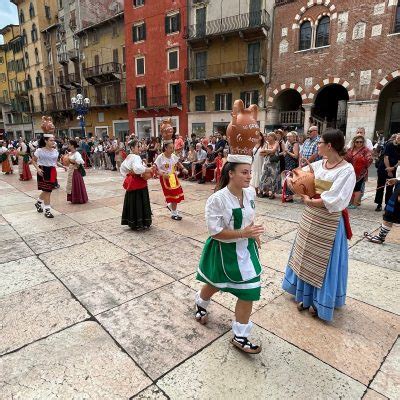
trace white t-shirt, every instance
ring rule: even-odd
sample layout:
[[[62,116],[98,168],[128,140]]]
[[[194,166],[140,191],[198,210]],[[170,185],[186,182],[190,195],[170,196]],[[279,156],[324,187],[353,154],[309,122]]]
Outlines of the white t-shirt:
[[[69,153],[69,159],[76,162],[79,166],[79,164],[84,164],[84,161],[81,155],[78,151],[75,151],[75,153]]]
[[[59,153],[56,149],[46,150],[43,148],[39,148],[35,151],[34,156],[38,159],[37,164],[42,166],[51,167],[56,167]]]
[[[172,154],[170,158],[168,158],[163,154],[165,153],[161,153],[155,160],[155,164],[160,172],[163,173],[167,174],[174,173],[175,171],[175,166],[179,161],[179,157],[174,154]]]

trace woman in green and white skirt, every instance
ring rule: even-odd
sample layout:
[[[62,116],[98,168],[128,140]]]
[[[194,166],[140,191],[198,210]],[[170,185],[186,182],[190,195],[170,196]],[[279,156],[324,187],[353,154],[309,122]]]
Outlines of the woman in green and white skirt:
[[[257,353],[261,352],[261,346],[255,345],[248,340],[252,327],[250,319],[253,301],[260,300],[261,283],[260,278],[262,268],[259,259],[260,236],[264,231],[264,227],[254,224],[256,190],[250,186],[252,157],[241,155],[229,155],[227,161],[222,170],[220,182],[215,193],[207,201],[205,213],[206,221],[210,236],[204,247],[196,279],[205,283],[201,290],[196,295],[196,320],[203,324],[207,322],[208,317],[207,310],[211,297],[219,291],[229,292],[238,298],[235,310],[235,320],[232,325],[234,336],[230,342],[246,353]]]

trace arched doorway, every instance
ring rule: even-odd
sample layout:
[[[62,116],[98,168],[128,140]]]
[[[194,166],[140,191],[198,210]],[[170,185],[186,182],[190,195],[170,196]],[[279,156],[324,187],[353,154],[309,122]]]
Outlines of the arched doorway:
[[[384,87],[380,94],[379,98],[376,122],[375,131],[383,132],[386,138],[390,137],[392,134],[400,132],[400,78],[396,78]]]
[[[274,102],[274,106],[278,113],[278,125],[283,126],[294,127],[302,127],[304,120],[304,111],[302,108],[302,98],[300,93],[296,90],[292,89],[290,89],[283,91],[277,95]]]
[[[320,126],[320,131],[330,127],[341,129],[343,133],[346,132],[347,116],[347,103],[349,100],[349,95],[347,89],[341,85],[337,84],[331,84],[322,88],[317,94],[312,112],[313,122]]]

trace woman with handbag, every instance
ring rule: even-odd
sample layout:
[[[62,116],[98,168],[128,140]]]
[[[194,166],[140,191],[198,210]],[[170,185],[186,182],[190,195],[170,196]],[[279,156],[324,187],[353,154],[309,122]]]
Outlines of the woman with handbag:
[[[295,131],[292,131],[287,134],[287,142],[284,149],[284,156],[285,166],[284,171],[288,172],[298,167],[299,163],[299,151],[300,153],[299,144],[297,141],[297,135]],[[293,192],[284,184],[282,196],[284,202],[293,202]]]
[[[365,137],[362,135],[356,135],[352,140],[351,148],[346,152],[345,160],[352,164],[354,168],[356,176],[356,182],[355,186],[353,190],[353,194],[351,202],[348,207],[348,209],[355,209],[361,205],[362,188],[363,184],[368,178],[368,167],[372,164],[373,160],[371,151],[366,147],[365,142]]]
[[[307,193],[302,195],[305,206],[299,225],[297,236],[292,249],[282,286],[284,290],[295,296],[299,312],[308,309],[315,315],[324,320],[329,321],[333,319],[334,309],[345,305],[348,268],[348,246],[347,239],[351,237],[351,231],[348,218],[347,206],[351,198],[356,179],[353,166],[343,159],[345,142],[343,133],[339,130],[329,129],[324,132],[318,143],[318,156],[325,158],[315,162],[308,166],[302,168],[303,176],[294,171],[294,176],[300,178],[287,178],[287,182],[291,190],[300,195],[301,186]],[[296,181],[301,180],[300,184]]]
[[[84,204],[88,202],[88,198],[86,189],[85,184],[83,178],[86,174],[83,166],[85,162],[82,156],[77,150],[79,146],[76,140],[71,139],[73,140],[69,140],[69,153],[63,156],[63,162],[68,166],[67,185],[66,183],[67,200],[73,204]]]
[[[120,169],[121,174],[126,177],[123,186],[126,191],[125,196],[122,214],[121,225],[127,225],[134,230],[149,229],[152,223],[152,216],[147,181],[153,174],[153,168],[148,168],[144,166],[140,155],[140,147],[138,139],[129,142],[130,153],[122,163]]]
[[[266,137],[267,144],[260,152],[261,156],[265,157],[263,165],[263,173],[260,180],[259,197],[267,197],[270,199],[274,199],[276,194],[279,189],[280,169],[279,146],[275,132],[269,132]]]
[[[258,195],[260,182],[263,170],[264,156],[261,155],[261,152],[265,144],[265,140],[264,136],[260,131],[258,141],[256,145],[253,149],[253,155],[252,172],[251,183],[250,181],[251,186],[255,188],[257,196]]]

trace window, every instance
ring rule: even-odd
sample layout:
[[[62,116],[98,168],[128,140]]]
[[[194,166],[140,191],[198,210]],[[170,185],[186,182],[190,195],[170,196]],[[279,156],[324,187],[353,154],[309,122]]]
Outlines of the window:
[[[32,95],[30,95],[30,100],[31,112],[35,112],[34,99]]]
[[[132,34],[133,42],[137,42],[142,41],[146,39],[146,29],[145,24],[146,23],[142,22],[141,23],[133,25],[132,30]]]
[[[29,56],[27,52],[25,52],[25,66],[28,67],[29,67]]]
[[[136,60],[136,74],[137,76],[144,75],[145,73],[145,58],[143,57],[137,57]]]
[[[99,112],[98,115],[98,122],[104,122],[105,118],[104,117],[104,112]]]
[[[20,10],[19,19],[19,20],[22,25],[25,21],[24,14],[22,10]]]
[[[30,76],[31,75],[28,75],[27,80],[25,82],[25,89],[27,90],[31,90],[32,88],[32,80]]]
[[[45,15],[47,19],[51,19],[50,7],[46,5],[45,6]]]
[[[4,73],[0,73],[0,82],[6,82],[6,74]]]
[[[119,32],[117,23],[114,23],[112,26],[112,37],[116,37],[119,36]]]
[[[395,27],[394,32],[396,33],[400,33],[400,3],[397,7],[396,11],[395,22]]]
[[[179,50],[177,49],[173,49],[175,50],[169,50],[168,53],[168,70],[175,70],[179,68],[179,64],[178,60],[179,58]]]
[[[198,79],[204,79],[206,78],[207,70],[207,52],[199,52],[195,54],[195,64],[196,68],[195,73],[195,78]]]
[[[40,104],[40,108],[43,113],[45,110],[44,101],[44,97],[42,93],[40,93],[39,96]]]
[[[206,131],[205,127],[205,123],[192,123],[192,133],[195,133],[197,137],[200,137],[205,136]]]
[[[312,36],[312,30],[311,23],[310,21],[306,21],[301,25],[300,30],[299,50],[304,50],[309,49],[311,48]]]
[[[257,90],[253,90],[255,91],[251,91],[241,92],[240,97],[242,101],[243,101],[246,108],[248,108],[251,104],[255,104],[258,105],[259,95],[259,91]]]
[[[34,51],[35,55],[35,58],[36,64],[39,64],[39,55],[38,50],[36,47]]]
[[[145,0],[133,0],[133,6],[136,7],[143,6],[145,2]]]
[[[113,49],[113,62],[115,63],[119,63],[119,58],[118,49]]]
[[[38,35],[37,31],[36,24],[34,24],[32,25],[31,36],[32,42],[36,42],[38,39]]]
[[[180,31],[180,16],[179,12],[169,15],[168,14],[165,18],[165,33],[168,34],[178,32]]]
[[[63,8],[63,0],[60,0],[58,1],[59,9],[61,9]]]
[[[29,8],[29,12],[30,18],[36,17],[35,16],[35,10],[33,5],[31,1]]]
[[[215,97],[215,111],[225,111],[232,110],[232,93],[223,93],[221,94],[216,94]]]
[[[326,17],[321,18],[317,27],[316,34],[316,40],[315,47],[320,47],[329,45],[330,19],[328,16],[324,16]]]
[[[47,59],[48,65],[51,65],[52,63],[52,50],[50,49],[45,50],[47,51]]]
[[[36,78],[36,85],[38,88],[43,86],[42,77],[41,78],[41,74],[38,70]]]
[[[136,107],[139,108],[143,108],[147,107],[147,98],[146,87],[142,86],[144,87],[136,87]]]
[[[260,42],[255,42],[257,43],[252,43],[248,44],[248,59],[247,72],[250,73],[256,73],[260,72]]]
[[[98,37],[98,33],[96,29],[93,29],[92,36],[91,34],[92,42],[93,44],[98,42],[99,41]]]
[[[180,83],[173,83],[175,84],[170,84],[169,87],[170,105],[181,105],[181,87]]]
[[[27,30],[23,29],[22,37],[23,41],[23,45],[27,45],[28,43],[26,31]]]
[[[201,95],[199,96],[195,96],[195,111],[206,111],[206,97],[205,95]]]

